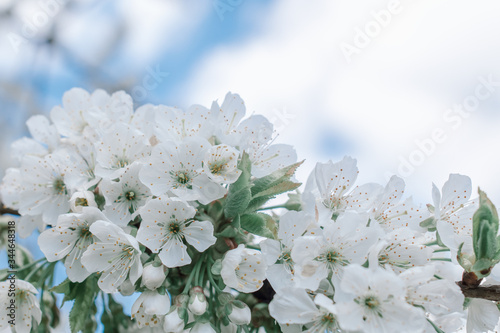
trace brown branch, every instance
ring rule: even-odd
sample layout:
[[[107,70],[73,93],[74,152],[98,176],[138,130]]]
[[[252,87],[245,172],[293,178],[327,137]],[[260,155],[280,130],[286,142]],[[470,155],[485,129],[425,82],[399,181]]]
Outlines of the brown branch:
[[[8,214],[20,216],[19,212],[16,210],[6,207],[0,202],[0,215]]]
[[[456,283],[461,289],[465,297],[470,298],[478,298],[493,301],[500,301],[500,286],[475,287],[471,287],[467,286],[461,281]]]

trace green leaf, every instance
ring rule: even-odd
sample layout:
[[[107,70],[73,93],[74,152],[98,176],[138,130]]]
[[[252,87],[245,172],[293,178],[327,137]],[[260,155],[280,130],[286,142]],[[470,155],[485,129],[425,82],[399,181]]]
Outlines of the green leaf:
[[[253,183],[252,192],[253,197],[259,196],[257,194],[266,190],[286,180],[290,180],[290,179],[294,174],[296,170],[304,161],[301,161],[281,169],[277,170],[269,175],[255,180]]]
[[[276,197],[274,196],[258,196],[260,197],[253,198],[250,202],[246,210],[246,213],[253,213],[260,208],[270,200]]]
[[[50,289],[49,291],[52,292],[58,293],[67,294],[70,292],[70,288],[72,283],[67,277],[62,283]]]
[[[476,259],[493,259],[497,251],[497,243],[496,236],[493,232],[489,223],[482,223],[479,227],[479,233],[477,248],[475,252],[476,256]]]
[[[230,225],[228,226],[221,232],[214,235],[217,237],[232,238],[236,236],[238,234],[238,230],[234,227]],[[239,216],[238,217],[239,219]]]
[[[104,327],[104,333],[112,333],[118,331],[123,331],[119,328],[123,326],[123,329],[127,329],[129,325],[132,321],[128,316],[124,314],[122,305],[116,302],[112,296],[113,295],[109,295],[108,302],[108,310],[106,308],[101,317],[101,321]]]
[[[241,216],[241,228],[253,234],[264,237],[270,238],[274,238],[274,236],[270,229],[267,227],[268,219],[271,218],[269,215],[260,213],[254,214],[245,214]]]
[[[237,230],[239,230],[241,226],[241,224],[240,215],[237,215],[233,220],[231,223],[231,226]]]
[[[287,192],[292,191],[300,187],[301,183],[296,183],[289,180],[283,180],[283,181],[272,184],[271,186],[266,189],[255,194],[253,197],[254,198],[265,196],[273,196]]]
[[[237,181],[229,186],[227,197],[225,204],[224,211],[227,217],[232,218],[239,214],[243,213],[246,209],[251,199],[250,179],[251,175],[251,164],[249,160],[248,154],[244,153],[238,167],[242,172]]]
[[[474,266],[474,271],[477,272],[491,268],[489,267],[483,267],[486,263],[494,265],[493,261],[497,255],[498,249],[499,251],[497,237],[499,225],[499,220],[497,211],[495,207],[484,192],[479,189],[480,202],[480,206],[473,216],[473,246],[476,259],[476,263]],[[483,269],[476,269],[476,267],[481,267]]]
[[[76,284],[72,287],[76,292],[75,301],[69,317],[71,332],[76,333],[80,331],[87,332],[93,332],[92,328],[96,327],[95,318],[96,308],[95,303],[95,299],[99,290],[97,283],[97,277],[94,275],[90,275],[84,282]]]
[[[247,208],[251,200],[251,192],[249,186],[248,188],[244,188],[234,192],[229,191],[228,198],[226,202],[225,211],[226,216],[230,217],[230,218],[234,217],[239,214],[244,212]]]

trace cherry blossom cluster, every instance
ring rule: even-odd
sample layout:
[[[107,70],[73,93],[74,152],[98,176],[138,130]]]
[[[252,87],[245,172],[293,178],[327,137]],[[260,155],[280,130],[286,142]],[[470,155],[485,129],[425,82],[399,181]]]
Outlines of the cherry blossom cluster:
[[[186,110],[160,105],[144,105],[134,110],[133,101],[126,93],[89,92],[76,88],[65,93],[62,105],[51,110],[49,118],[38,114],[26,122],[31,136],[12,143],[12,154],[16,165],[6,171],[0,190],[2,204],[19,212],[17,233],[24,238],[38,231],[38,244],[45,257],[35,262],[28,254],[17,268],[20,278],[15,298],[19,321],[14,332],[29,332],[32,328],[57,325],[54,293],[64,294],[64,300],[75,300],[69,319],[72,332],[95,330],[95,298],[103,297],[105,308],[100,320],[112,331],[135,332],[145,328],[160,332],[256,332],[259,328],[269,332],[454,332],[464,328],[469,332],[493,331],[499,322],[500,312],[495,301],[465,297],[457,282],[463,276],[469,287],[500,281],[497,209],[480,190],[480,197],[472,200],[472,182],[467,176],[452,174],[441,190],[432,185],[432,204],[423,207],[405,195],[405,182],[395,175],[384,185],[372,183],[356,185],[358,170],[356,160],[348,156],[337,162],[317,163],[301,193],[293,175],[299,164],[293,146],[273,143],[276,136],[273,126],[263,115],[247,115],[244,101],[236,94],[228,93],[220,105],[216,100],[209,109],[195,104]],[[126,297],[139,292],[128,319],[112,295],[119,292]],[[55,265],[60,262],[65,268],[67,279],[57,286],[51,285]],[[0,282],[0,303],[9,305],[13,296],[7,293],[8,282]],[[269,207],[269,201],[288,192],[288,200],[284,205]],[[10,329],[4,305],[0,310],[0,329]],[[6,279],[8,270],[0,270],[1,281]],[[45,295],[37,299],[38,289]]]

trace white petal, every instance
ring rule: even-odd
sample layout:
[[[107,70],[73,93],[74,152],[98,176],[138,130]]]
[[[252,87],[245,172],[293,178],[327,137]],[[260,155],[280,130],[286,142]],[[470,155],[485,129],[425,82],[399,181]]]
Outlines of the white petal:
[[[194,247],[200,252],[204,251],[215,243],[217,239],[213,236],[214,228],[212,223],[208,221],[193,221],[189,226],[184,229],[184,235],[188,243]]]
[[[187,252],[187,246],[180,240],[170,239],[162,248],[159,254],[160,259],[165,266],[170,268],[183,266],[187,265],[191,263],[191,259]]]

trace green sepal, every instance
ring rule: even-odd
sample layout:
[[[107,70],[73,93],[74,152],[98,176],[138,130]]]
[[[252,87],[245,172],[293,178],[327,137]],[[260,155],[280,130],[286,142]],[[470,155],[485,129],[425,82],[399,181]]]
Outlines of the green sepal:
[[[461,267],[465,269],[464,270],[468,272],[471,271],[472,267],[472,263],[468,260],[466,262],[466,259],[464,255],[462,254],[462,250],[464,243],[461,243],[458,248],[457,255],[457,260]]]
[[[434,228],[435,230],[436,224],[436,220],[434,217],[430,217],[419,223],[419,226],[425,229],[430,229]]]
[[[211,272],[213,275],[217,275],[219,276],[221,272],[222,268],[222,261],[221,259],[217,259],[214,263],[211,268]]]
[[[495,265],[494,264],[490,259],[480,259],[475,262],[472,268],[472,271],[476,274],[478,278],[482,278],[490,274],[490,268]],[[480,273],[483,271],[487,272],[487,274]]]
[[[218,295],[218,299],[221,305],[225,305],[232,302],[235,299],[234,296],[229,293],[224,292]]]

